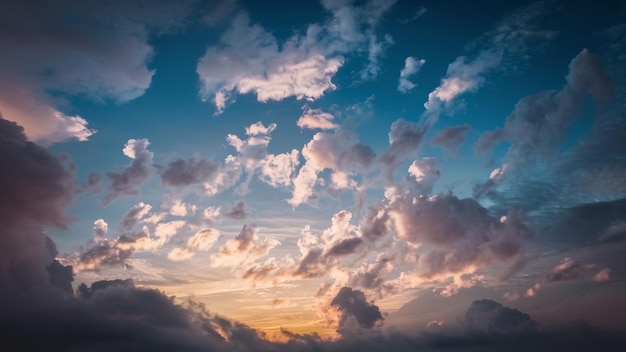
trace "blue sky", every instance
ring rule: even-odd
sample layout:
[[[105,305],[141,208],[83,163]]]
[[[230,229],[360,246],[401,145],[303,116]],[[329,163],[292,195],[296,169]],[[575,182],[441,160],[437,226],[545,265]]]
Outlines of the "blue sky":
[[[624,107],[626,6],[618,1],[347,1],[286,1],[80,2],[68,0],[53,4],[34,0],[0,6],[0,43],[8,50],[0,58],[0,113],[3,119],[3,164],[20,166],[1,181],[8,193],[1,209],[11,209],[4,241],[18,259],[2,264],[5,273],[30,256],[9,229],[37,229],[29,243],[55,243],[58,250],[40,261],[68,268],[72,291],[85,284],[71,299],[88,301],[98,287],[116,286],[138,295],[152,292],[175,297],[172,310],[200,301],[211,312],[242,323],[267,343],[300,343],[303,336],[320,336],[322,348],[343,349],[366,332],[391,343],[398,332],[428,347],[453,336],[469,341],[497,319],[512,319],[505,344],[525,334],[555,334],[554,341],[561,341],[563,324],[581,320],[595,329],[625,329],[626,320],[613,312],[624,308],[624,209],[626,160]],[[229,341],[229,333],[223,326],[215,330]]]

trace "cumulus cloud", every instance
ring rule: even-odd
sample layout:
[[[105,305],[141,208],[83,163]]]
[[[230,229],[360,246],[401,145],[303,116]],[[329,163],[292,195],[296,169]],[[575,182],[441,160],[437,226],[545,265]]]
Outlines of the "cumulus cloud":
[[[391,126],[389,134],[389,147],[380,155],[380,160],[383,165],[383,170],[388,181],[392,181],[395,169],[404,158],[416,154],[422,142],[424,134],[428,131],[427,126],[423,126],[415,122],[410,122],[403,119],[397,119]]]
[[[324,112],[320,109],[312,109],[305,105],[303,108],[303,112],[297,122],[297,126],[303,128],[329,130],[336,129],[340,126],[331,121],[335,118],[331,113]]]
[[[63,141],[67,139],[86,140],[96,131],[87,127],[87,121],[81,116],[67,113],[71,108],[50,91],[59,92],[71,96],[85,96],[98,101],[112,100],[118,102],[125,102],[141,96],[150,85],[154,70],[147,67],[154,51],[148,43],[149,33],[164,32],[179,26],[191,9],[188,2],[173,4],[164,1],[150,2],[150,6],[145,6],[147,2],[90,4],[74,0],[64,0],[54,4],[43,1],[33,1],[16,4],[3,4],[0,10],[0,20],[7,35],[0,36],[0,46],[14,48],[0,59],[0,110],[6,118],[24,126],[26,135],[32,140],[47,144]]]
[[[146,149],[150,143],[147,139],[129,139],[123,149],[124,155],[131,159],[131,163],[128,166],[115,171],[110,171],[105,174],[111,182],[108,188],[106,196],[102,203],[106,205],[120,196],[134,195],[139,194],[137,188],[147,181],[152,176],[152,163],[153,153]]]
[[[416,186],[417,190],[420,194],[426,195],[430,194],[434,186],[434,184],[440,176],[440,171],[437,159],[431,158],[423,158],[418,160],[413,161],[408,170],[407,179]]]
[[[299,163],[299,152],[294,149],[290,153],[272,154],[268,152],[268,146],[271,140],[271,133],[278,127],[274,122],[266,126],[260,121],[247,127],[246,128],[247,139],[242,139],[233,134],[229,134],[226,139],[229,144],[236,149],[237,155],[231,157],[233,164],[241,165],[247,174],[247,178],[245,182],[239,186],[240,190],[244,193],[247,191],[247,187],[253,176],[258,172],[260,180],[274,187],[287,186],[291,184],[291,176]]]
[[[301,236],[298,240],[297,244],[300,251],[301,255],[296,264],[295,269],[292,274],[297,277],[303,277],[307,278],[324,276],[339,266],[342,258],[348,256],[361,253],[364,241],[357,231],[358,229],[355,225],[351,224],[352,213],[346,210],[342,210],[334,214],[331,220],[331,226],[323,231],[321,236],[317,235],[307,225],[301,232]]]
[[[257,235],[258,229],[256,225],[244,225],[240,233],[235,237],[230,239],[221,247],[217,253],[211,255],[211,262],[214,267],[236,267],[246,264],[250,264],[267,255],[269,251],[279,245],[279,241],[273,238],[267,237],[262,239]]]
[[[205,251],[211,248],[220,236],[219,231],[212,229],[204,229],[199,231],[188,239],[186,246],[174,248],[167,256],[171,260],[178,261],[188,259],[194,256],[199,251]]]
[[[162,183],[167,186],[174,187],[183,187],[201,183],[218,173],[219,168],[219,164],[200,158],[193,158],[185,159],[179,158],[172,161],[163,167],[160,175]]]
[[[44,230],[50,226],[60,228],[66,227],[71,219],[65,212],[65,207],[71,202],[75,183],[73,174],[67,162],[53,155],[46,150],[28,141],[23,128],[15,123],[0,118],[0,162],[4,171],[0,181],[0,187],[3,191],[3,195],[0,199],[0,220],[3,225],[0,230],[0,281],[2,289],[0,293],[2,311],[8,313],[21,304],[20,296],[30,294],[35,295],[39,293],[54,295],[58,287],[66,288],[71,282],[71,277],[63,274],[64,268],[54,263],[46,270],[46,266],[54,262],[57,251],[53,241],[45,235]],[[55,278],[56,285],[52,285],[50,274],[59,274]]]
[[[281,100],[290,97],[312,101],[321,97],[328,91],[336,89],[332,79],[344,62],[344,55],[354,52],[358,49],[365,48],[368,54],[368,62],[361,75],[363,79],[374,77],[378,72],[378,59],[391,39],[388,35],[382,42],[373,30],[383,14],[396,1],[369,1],[361,6],[345,3],[324,2],[323,4],[333,15],[332,19],[323,25],[311,24],[306,31],[306,35],[295,34],[281,44],[273,35],[257,24],[250,24],[249,16],[245,13],[240,14],[234,19],[230,28],[222,35],[219,46],[210,46],[198,63],[197,70],[201,84],[200,94],[203,100],[211,99],[216,104],[216,113],[221,114],[234,93],[246,94],[251,93],[256,95],[258,101]]]
[[[358,290],[354,290],[349,287],[342,287],[331,302],[331,306],[337,306],[343,313],[339,323],[339,331],[341,331],[349,316],[353,316],[362,328],[372,328],[376,323],[384,321],[378,306],[367,301],[364,293]]]
[[[430,140],[430,143],[434,145],[439,146],[446,150],[450,155],[456,155],[460,146],[465,142],[465,135],[470,129],[469,125],[465,124],[465,125],[449,127],[442,130]]]
[[[423,59],[418,60],[417,58],[413,57],[406,57],[404,66],[400,72],[399,80],[397,90],[403,93],[408,92],[417,86],[417,85],[409,80],[410,77],[418,73],[426,61]]]
[[[412,195],[409,191],[402,191],[398,189],[388,189],[385,200],[377,208],[378,213],[385,213],[391,221],[388,221],[399,237],[414,245],[418,245],[418,270],[423,277],[460,273],[469,268],[476,268],[498,263],[506,262],[523,254],[524,243],[532,236],[532,232],[525,226],[520,213],[511,209],[505,218],[499,219],[488,214],[487,210],[472,198],[460,199],[449,193],[441,194],[429,197]]]
[[[305,145],[302,150],[302,155],[305,159],[305,164],[301,167],[293,181],[294,187],[292,194],[292,198],[287,201],[292,205],[297,206],[317,197],[313,187],[318,181],[318,173],[329,168],[332,172],[331,179],[331,186],[336,189],[343,189],[357,185],[350,177],[352,173],[368,171],[375,159],[375,152],[368,146],[359,142],[356,134],[342,130],[338,130],[331,134],[323,132],[316,133],[310,142]]]
[[[226,211],[223,215],[226,217],[236,220],[242,220],[246,218],[249,214],[248,210],[244,201],[239,201],[232,209],[227,212]]]
[[[97,244],[98,243],[106,240],[106,235],[108,231],[108,224],[102,219],[97,219],[94,223],[94,240]]]
[[[536,328],[536,323],[531,319],[529,315],[508,307],[489,299],[473,301],[463,317],[463,323],[472,331],[483,332],[492,335],[507,335],[534,332]]]

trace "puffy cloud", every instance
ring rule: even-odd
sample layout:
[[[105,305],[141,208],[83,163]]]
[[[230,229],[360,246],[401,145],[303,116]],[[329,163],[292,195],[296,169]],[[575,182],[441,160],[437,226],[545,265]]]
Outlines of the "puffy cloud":
[[[258,25],[250,25],[248,14],[240,14],[234,20],[231,27],[222,37],[220,47],[209,47],[198,63],[197,70],[201,83],[201,96],[204,100],[212,98],[216,106],[218,114],[222,112],[233,91],[243,94],[254,93],[259,101],[278,100],[293,96],[299,99],[313,100],[322,96],[325,91],[336,89],[331,79],[343,63],[343,59],[339,56],[327,58],[317,50],[307,50],[306,43],[303,39],[295,37],[283,45],[280,51],[276,38]]]
[[[401,92],[405,93],[411,90],[417,86],[417,85],[409,80],[410,77],[418,73],[426,61],[423,59],[418,60],[417,58],[413,57],[406,57],[404,66],[400,72],[399,80],[397,89]]]
[[[167,164],[161,171],[161,182],[165,185],[172,187],[182,187],[202,183],[218,173],[219,168],[219,164],[200,158],[193,158],[185,159],[179,158]]]
[[[237,267],[241,265],[254,263],[253,262],[267,255],[269,251],[280,244],[278,240],[267,237],[261,240],[257,234],[257,225],[244,225],[240,233],[232,239],[227,240],[217,253],[211,255],[211,261],[213,266],[218,267]]]
[[[194,256],[199,251],[205,251],[211,248],[218,239],[220,235],[219,231],[212,229],[202,229],[189,238],[185,247],[180,247],[174,248],[168,255],[168,259],[178,261],[188,259]]]
[[[105,174],[111,181],[107,194],[102,203],[106,205],[117,198],[126,195],[134,195],[138,194],[137,188],[148,180],[151,175],[153,153],[148,150],[149,141],[146,139],[129,139],[123,149],[124,155],[132,159],[130,165],[117,171],[110,171]]]
[[[431,158],[423,158],[418,160],[413,161],[408,170],[407,178],[410,182],[414,183],[419,193],[425,195],[430,194],[433,188],[434,184],[440,176],[440,171],[437,159]]]
[[[424,277],[461,273],[467,269],[482,267],[508,260],[522,255],[525,241],[533,235],[523,223],[521,215],[516,211],[510,211],[505,218],[499,219],[492,216],[475,200],[470,198],[460,199],[450,194],[441,194],[429,197],[411,195],[408,191],[403,192],[396,189],[389,189],[385,200],[379,207],[379,212],[387,213],[391,221],[392,227],[399,237],[414,245],[418,245],[419,270]]]
[[[226,139],[229,144],[235,148],[238,153],[236,156],[232,157],[232,161],[242,165],[248,176],[246,182],[239,186],[242,191],[247,191],[248,184],[257,171],[260,173],[259,178],[262,181],[274,187],[287,186],[291,184],[291,176],[299,163],[299,153],[295,149],[288,153],[272,154],[268,153],[268,146],[271,140],[271,134],[278,126],[274,123],[265,126],[261,121],[246,127],[246,134],[248,138],[242,139],[235,135],[229,134]]]
[[[165,1],[150,2],[150,6],[145,6],[147,2],[90,4],[74,0],[65,0],[54,4],[43,1],[27,2],[16,4],[2,4],[0,20],[4,25],[4,32],[12,34],[0,36],[0,46],[14,48],[0,59],[0,110],[5,118],[22,124],[29,139],[42,143],[49,144],[72,138],[85,141],[96,131],[88,128],[86,120],[78,115],[69,115],[59,110],[64,101],[49,92],[86,96],[97,101],[113,100],[119,102],[125,102],[142,95],[149,86],[155,71],[146,66],[154,51],[148,43],[149,33],[166,31],[178,25],[188,15],[190,8],[189,3],[172,4]]]
[[[385,175],[389,181],[393,181],[393,174],[395,169],[403,158],[408,157],[416,153],[422,142],[424,134],[427,132],[428,128],[417,123],[407,121],[403,119],[397,119],[391,126],[389,134],[389,146],[380,157]]]
[[[244,201],[239,201],[232,209],[227,212],[226,211],[223,215],[226,217],[236,220],[242,220],[246,218],[249,214],[248,210]]]
[[[483,299],[472,302],[472,303],[464,315],[463,322],[471,331],[483,332],[492,335],[508,335],[533,332],[536,328],[536,323],[531,319],[529,315],[508,307],[489,299]]]
[[[290,153],[272,154],[268,154],[265,159],[260,161],[260,174],[259,176],[262,181],[274,187],[284,186],[288,186],[292,184],[292,175],[300,162],[299,157],[299,152],[294,149]]]
[[[343,313],[339,323],[339,332],[346,322],[349,316],[353,316],[362,328],[371,328],[378,322],[383,320],[383,318],[378,307],[374,304],[367,301],[364,293],[358,290],[354,290],[349,287],[342,287],[331,302],[331,306],[337,306]]]
[[[306,104],[303,108],[303,112],[297,122],[297,126],[302,128],[317,129],[329,130],[336,129],[340,126],[331,121],[335,118],[331,113],[324,112],[320,109],[311,109]]]
[[[94,223],[94,241],[97,243],[106,240],[106,235],[108,231],[108,224],[102,219],[97,219]]]
[[[451,155],[455,155],[458,151],[459,147],[465,142],[465,134],[470,130],[470,126],[466,124],[465,125],[457,126],[446,128],[441,131],[434,137],[430,141],[431,144],[442,147]]]
[[[197,70],[201,84],[200,94],[203,100],[212,99],[217,109],[216,114],[221,113],[235,92],[242,94],[252,93],[256,95],[258,101],[280,100],[290,97],[312,101],[321,97],[325,92],[336,88],[332,79],[344,62],[344,55],[365,48],[368,54],[368,64],[362,71],[361,78],[366,79],[376,76],[379,69],[378,60],[391,40],[389,36],[380,41],[374,29],[382,15],[396,1],[369,1],[361,6],[353,6],[347,3],[322,3],[333,15],[332,19],[323,25],[311,24],[307,29],[305,35],[294,35],[280,45],[275,37],[257,24],[250,25],[247,13],[240,14],[234,19],[230,28],[222,35],[219,46],[209,47],[198,63]]]
[[[316,197],[314,190],[320,172],[326,169],[332,170],[332,186],[337,189],[343,189],[356,184],[348,177],[355,172],[363,172],[368,170],[375,159],[375,152],[368,146],[359,142],[356,135],[348,131],[338,130],[332,134],[321,132],[316,133],[310,142],[303,147],[302,154],[305,159],[305,163],[300,169],[293,181],[294,186],[292,198],[287,201],[292,205],[297,206]]]
[[[320,277],[326,275],[334,269],[340,268],[341,258],[362,253],[364,240],[359,234],[356,226],[351,224],[352,215],[349,211],[343,210],[334,214],[331,220],[331,226],[323,231],[321,236],[314,234],[311,230],[309,226],[305,226],[297,243],[299,249],[302,256],[298,260],[292,275],[305,278]]]
[[[145,217],[148,215],[152,208],[153,207],[149,204],[141,202],[132,207],[124,216],[120,222],[118,226],[121,232],[132,230],[131,229]]]
[[[0,188],[4,191],[0,201],[0,221],[3,225],[0,229],[0,293],[0,309],[4,313],[8,313],[19,307],[23,301],[20,297],[27,295],[53,296],[58,294],[57,290],[66,291],[67,285],[71,285],[71,275],[66,275],[64,267],[52,263],[57,252],[53,241],[45,235],[44,230],[49,226],[63,228],[72,220],[65,212],[65,207],[71,202],[76,185],[71,167],[67,161],[53,155],[46,150],[27,140],[23,128],[12,122],[0,118],[0,161],[3,172],[0,178]]]

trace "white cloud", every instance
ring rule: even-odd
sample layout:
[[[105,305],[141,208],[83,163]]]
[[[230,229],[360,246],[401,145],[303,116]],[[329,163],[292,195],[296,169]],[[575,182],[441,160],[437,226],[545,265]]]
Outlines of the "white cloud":
[[[205,251],[211,248],[215,242],[216,242],[220,235],[219,231],[212,229],[204,229],[199,231],[188,239],[186,246],[174,248],[168,255],[168,259],[178,261],[188,259],[194,256],[197,251]]]
[[[332,114],[325,112],[320,109],[312,109],[305,105],[303,108],[303,112],[297,122],[297,126],[302,128],[317,129],[329,130],[336,129],[340,126],[331,121],[335,118]]]
[[[405,60],[405,64],[403,68],[400,72],[399,80],[397,89],[401,92],[405,93],[411,90],[417,86],[417,85],[409,80],[410,76],[417,74],[425,63],[425,60],[423,59],[418,60],[417,58],[413,57],[407,57]]]
[[[200,95],[203,100],[212,100],[216,106],[216,114],[220,114],[224,109],[235,93],[245,94],[250,93],[255,94],[258,101],[281,100],[291,97],[301,100],[312,101],[337,88],[332,79],[343,64],[346,54],[368,52],[368,63],[361,73],[362,79],[368,79],[376,76],[379,70],[378,59],[392,42],[392,38],[387,35],[380,41],[374,29],[383,14],[396,0],[388,1],[369,1],[361,6],[353,6],[347,3],[324,2],[323,5],[333,14],[333,18],[322,25],[316,24],[309,25],[305,35],[295,34],[280,45],[277,39],[258,24],[250,24],[249,17],[245,12],[234,19],[230,29],[223,34],[219,45],[210,47],[200,59],[196,68],[201,84]]]
[[[40,2],[35,12],[29,2],[11,3],[10,10],[5,7],[0,12],[0,19],[5,33],[12,34],[0,36],[0,47],[13,48],[0,56],[0,113],[6,118],[23,126],[29,139],[46,144],[51,144],[69,139],[86,140],[96,131],[88,128],[86,120],[80,116],[66,113],[67,102],[48,93],[52,91],[71,96],[81,95],[99,101],[113,100],[117,102],[125,102],[141,96],[150,85],[154,70],[146,67],[154,51],[147,42],[149,31],[165,31],[177,25],[181,19],[187,16],[189,8],[184,4],[173,5],[162,2],[150,3],[151,6],[142,6],[141,2],[125,3],[89,3],[82,1],[65,0],[58,2]]]

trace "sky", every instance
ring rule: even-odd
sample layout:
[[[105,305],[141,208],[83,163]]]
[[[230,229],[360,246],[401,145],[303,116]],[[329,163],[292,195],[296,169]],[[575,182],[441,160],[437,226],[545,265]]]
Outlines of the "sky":
[[[419,1],[399,0],[245,1],[241,0],[131,1],[0,1],[0,233],[0,327],[8,334],[0,346],[21,346],[22,350],[97,351],[254,351],[379,351],[624,350],[626,344],[626,161],[626,4],[622,1]]]

